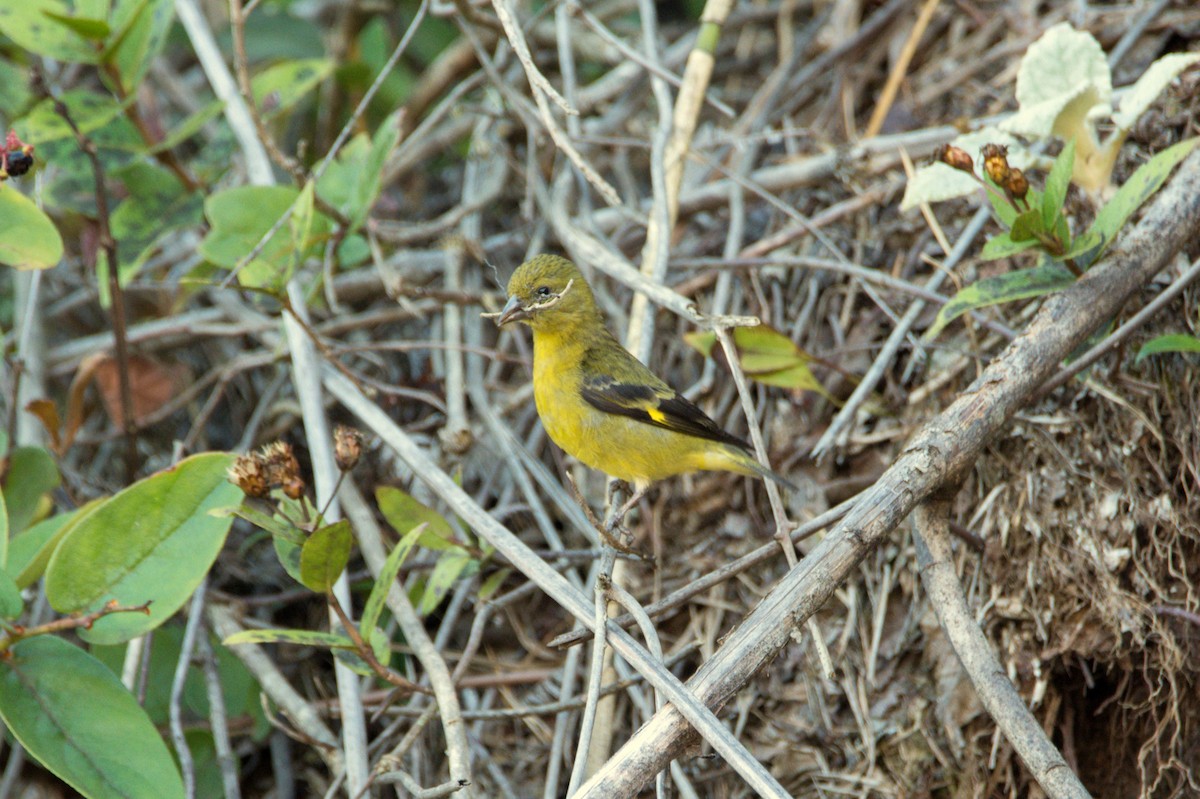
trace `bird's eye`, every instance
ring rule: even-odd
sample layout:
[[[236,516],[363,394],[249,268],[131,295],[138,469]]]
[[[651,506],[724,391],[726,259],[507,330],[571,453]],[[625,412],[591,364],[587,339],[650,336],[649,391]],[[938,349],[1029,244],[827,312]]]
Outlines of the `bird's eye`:
[[[552,293],[549,287],[546,286],[542,286],[536,289],[536,293],[538,297],[543,298],[549,297]]]

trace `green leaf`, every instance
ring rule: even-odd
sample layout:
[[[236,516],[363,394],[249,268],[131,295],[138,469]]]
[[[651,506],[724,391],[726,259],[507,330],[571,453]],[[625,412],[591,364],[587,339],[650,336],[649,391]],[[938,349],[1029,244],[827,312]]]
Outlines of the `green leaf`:
[[[291,520],[280,514],[268,515],[248,505],[243,505],[231,512],[271,534],[275,551],[279,561],[289,575],[298,582],[301,582],[300,562],[300,552],[307,536]]]
[[[0,263],[23,270],[32,269],[45,269],[55,266],[61,260],[64,250],[62,238],[54,224],[46,214],[10,184],[0,184]]]
[[[263,107],[266,100],[266,105],[263,116],[269,120],[293,106],[308,93],[317,87],[333,71],[334,63],[331,59],[304,59],[283,62],[270,67],[252,79],[252,91],[256,105]]]
[[[307,181],[301,190],[293,206],[292,212],[288,221],[291,234],[293,252],[302,254],[311,234],[314,214],[314,205],[315,187],[313,181]],[[295,266],[299,266],[298,262]]]
[[[117,0],[114,5],[112,22],[118,31],[108,42],[102,60],[113,65],[118,73],[124,94],[134,93],[144,77],[150,65],[162,50],[174,19],[174,3],[170,0]]]
[[[1159,153],[1144,164],[1124,183],[1109,202],[1099,211],[1093,223],[1086,233],[1078,237],[1064,258],[1074,258],[1085,268],[1096,262],[1116,238],[1127,220],[1141,205],[1161,187],[1175,167],[1195,149],[1200,137],[1194,137],[1178,143]]]
[[[359,654],[357,648],[342,648],[333,650],[334,657],[358,674],[365,676],[373,676],[377,674]],[[372,638],[372,653],[377,661],[386,668],[390,663],[392,654],[388,637],[377,629],[375,634]]]
[[[926,340],[932,339],[949,323],[966,312],[987,306],[1040,296],[1070,286],[1075,279],[1071,272],[1058,262],[1047,261],[1037,267],[1012,272],[981,280],[961,290],[941,309],[934,323],[924,336]]]
[[[40,579],[57,545],[77,521],[106,498],[97,498],[69,513],[61,513],[40,522],[14,537],[9,543],[9,556],[6,570],[22,590]]]
[[[1041,207],[1044,230],[1051,231],[1056,229],[1070,183],[1075,159],[1075,139],[1071,138],[1066,144],[1055,161],[1047,178]]]
[[[1140,349],[1136,358],[1136,362],[1140,362],[1144,358],[1151,355],[1166,353],[1200,353],[1200,338],[1185,334],[1167,334],[1155,338],[1145,343]]]
[[[394,487],[382,486],[376,490],[376,499],[381,512],[393,530],[410,530],[424,523],[426,528],[419,538],[419,545],[428,549],[443,550],[458,548],[454,531],[449,522],[434,510],[426,506],[408,494]]]
[[[54,22],[62,25],[85,39],[95,41],[101,41],[108,37],[111,32],[107,21],[103,19],[73,16],[50,11],[45,11],[44,16]]]
[[[128,606],[151,602],[148,614],[123,613],[106,616],[79,635],[93,643],[118,643],[146,633],[174,614],[192,593],[218,555],[232,522],[229,514],[213,515],[210,510],[235,506],[243,499],[240,491],[227,481],[225,471],[234,458],[226,453],[206,453],[187,458],[174,467],[139,481],[89,512],[59,544],[47,569],[45,587],[50,606],[63,613],[96,611],[111,599]]]
[[[125,799],[180,799],[185,795],[181,779],[163,740],[137,702],[108,667],[78,648],[52,635],[43,635],[20,641],[11,648],[9,657],[0,662],[0,716],[21,744],[44,766],[86,797],[121,797]]]
[[[479,594],[480,601],[487,601],[496,594],[513,570],[506,568],[500,568],[483,581],[480,587]]]
[[[5,475],[3,489],[8,515],[8,528],[10,535],[22,532],[38,514],[45,494],[58,487],[62,481],[51,454],[39,447],[20,447],[11,452],[7,476]]]
[[[13,620],[21,615],[24,605],[19,588],[7,571],[0,571],[0,618]]]
[[[797,390],[809,390],[829,399],[833,399],[812,373],[808,365],[812,357],[782,333],[767,325],[733,328],[732,335],[745,376],[763,384]],[[708,331],[685,334],[685,341],[709,358],[717,349],[715,332]]]
[[[190,191],[168,170],[149,161],[136,161],[112,173],[124,183],[129,195],[118,204],[111,216],[111,230],[119,245],[122,283],[135,278],[148,258],[160,250],[160,242],[177,236],[181,228],[198,227],[202,221],[203,198],[201,193]]]
[[[107,125],[122,113],[122,106],[109,96],[88,90],[73,90],[64,93],[59,99],[67,107],[72,119],[83,134],[91,134]],[[53,100],[45,99],[39,103],[23,118],[14,125],[24,141],[39,147],[54,141],[69,139],[73,149],[77,149],[73,141],[74,133],[57,111]]]
[[[1034,239],[1021,242],[1014,242],[1009,233],[1005,232],[992,237],[986,242],[979,255],[980,260],[994,260],[1012,256],[1036,246],[1038,242]]]
[[[223,644],[229,646],[244,644],[281,643],[330,649],[341,648],[353,648],[354,644],[349,638],[343,635],[303,629],[263,629],[259,630],[243,630],[224,639]]]
[[[26,111],[32,100],[32,95],[27,84],[26,70],[16,65],[4,57],[0,57],[0,108],[4,108],[7,116],[14,118],[21,116]]]
[[[7,507],[3,496],[3,492],[0,492],[0,567],[7,569],[9,542],[10,535],[9,530]]]
[[[1035,207],[1018,215],[1014,221],[1009,235],[1014,242],[1020,243],[1028,241],[1035,241],[1038,235],[1045,232],[1041,214]]]
[[[397,579],[400,569],[411,550],[417,543],[425,529],[426,524],[420,524],[407,533],[390,553],[374,584],[363,609],[360,621],[361,636],[370,644],[389,591]]]
[[[353,541],[351,526],[347,520],[342,520],[333,524],[322,527],[313,532],[301,548],[300,563],[300,575],[302,584],[317,593],[326,593],[332,590],[334,584],[345,569],[348,562]]]
[[[220,116],[224,109],[224,100],[214,100],[183,120],[177,125],[160,141],[155,145],[147,150],[147,154],[152,155],[174,148],[198,133],[212,120]]]
[[[174,623],[160,626],[148,640],[149,652],[139,689],[142,704],[152,723],[166,727],[169,721],[173,681],[179,662],[184,634],[184,624]],[[253,677],[229,649],[212,640],[217,668],[229,718],[251,716],[258,731],[266,723],[259,698],[260,689]],[[188,668],[183,695],[186,706],[199,717],[208,717],[210,709],[203,670],[198,662]],[[122,674],[127,645],[91,645],[89,652],[118,676]],[[211,795],[197,792],[200,797]],[[219,790],[213,796],[223,796]]]
[[[53,20],[49,15],[70,18],[70,7],[61,0],[11,0],[0,4],[0,32],[12,40],[19,47],[34,53],[61,61],[92,64],[99,62],[100,50],[69,26]]]
[[[355,183],[355,190],[351,198],[347,214],[351,222],[350,231],[356,230],[362,225],[378,197],[381,189],[384,175],[384,165],[388,157],[398,144],[403,112],[398,110],[387,117],[376,132],[366,161],[361,180]]]
[[[243,186],[226,190],[210,196],[205,202],[205,212],[212,227],[200,246],[200,253],[211,262],[227,269],[233,269],[255,248],[266,233],[283,217],[290,214],[300,192],[294,188],[281,186],[263,187]],[[291,238],[281,228],[265,246],[258,257],[242,269],[238,279],[244,287],[278,289],[284,285],[292,272],[294,248]],[[314,219],[312,240],[305,242],[306,251],[316,243],[317,238],[328,232],[328,220],[321,214]]]
[[[453,588],[461,575],[473,564],[477,567],[478,563],[466,551],[455,549],[443,553],[439,558],[429,576],[417,608],[418,614],[427,615],[434,611]]]

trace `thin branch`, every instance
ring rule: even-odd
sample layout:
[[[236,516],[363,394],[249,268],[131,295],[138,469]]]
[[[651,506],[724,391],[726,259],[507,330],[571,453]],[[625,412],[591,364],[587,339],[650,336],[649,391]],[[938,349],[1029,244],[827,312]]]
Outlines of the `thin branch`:
[[[1033,716],[993,653],[968,604],[955,569],[949,529],[950,501],[943,496],[925,501],[915,509],[914,518],[921,578],[940,623],[985,708],[1051,799],[1090,799],[1090,795],[1050,740],[1040,724]]]

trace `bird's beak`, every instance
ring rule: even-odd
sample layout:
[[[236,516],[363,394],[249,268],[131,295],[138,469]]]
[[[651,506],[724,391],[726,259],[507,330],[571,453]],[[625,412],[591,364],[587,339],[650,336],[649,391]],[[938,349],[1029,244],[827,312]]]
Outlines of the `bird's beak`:
[[[517,296],[513,296],[508,300],[496,322],[498,326],[502,326],[511,322],[527,319],[529,315]]]

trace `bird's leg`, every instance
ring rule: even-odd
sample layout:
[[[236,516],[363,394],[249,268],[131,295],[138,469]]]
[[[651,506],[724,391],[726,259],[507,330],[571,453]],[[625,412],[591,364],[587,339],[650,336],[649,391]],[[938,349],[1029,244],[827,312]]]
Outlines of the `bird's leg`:
[[[611,535],[621,529],[624,518],[644,497],[648,491],[648,487],[642,487],[634,491],[627,501],[622,504],[610,517],[606,525],[607,532]]]

